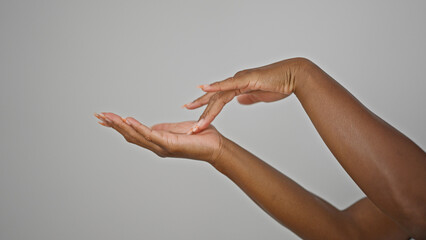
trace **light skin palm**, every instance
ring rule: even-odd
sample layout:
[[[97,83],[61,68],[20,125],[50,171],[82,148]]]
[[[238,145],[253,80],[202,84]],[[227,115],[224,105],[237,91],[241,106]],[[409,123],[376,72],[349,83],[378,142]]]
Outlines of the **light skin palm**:
[[[206,129],[198,134],[194,135],[187,135],[188,130],[192,128],[196,122],[194,121],[185,121],[187,122],[173,123],[166,123],[154,125],[151,129],[159,132],[164,141],[178,149],[181,154],[181,157],[187,157],[187,155],[193,155],[197,156],[201,158],[205,155],[210,155],[219,148],[220,140],[220,135],[216,129],[212,126],[210,126]]]
[[[114,128],[118,132],[123,135],[128,142],[138,145],[151,151],[162,157],[177,157],[195,159],[209,161],[219,154],[222,136],[212,125],[203,131],[195,135],[187,135],[188,132],[196,122],[194,121],[189,121],[177,123],[165,123],[154,125],[150,129],[132,117],[123,118],[116,114],[112,113],[104,113],[100,115],[95,115],[102,121],[101,124],[105,126]]]

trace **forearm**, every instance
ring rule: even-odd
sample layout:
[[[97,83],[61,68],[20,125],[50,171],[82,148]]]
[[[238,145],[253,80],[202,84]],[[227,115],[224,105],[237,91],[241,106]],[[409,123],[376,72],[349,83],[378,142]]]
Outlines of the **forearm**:
[[[235,183],[255,202],[264,210],[274,218],[304,239],[331,239],[340,237],[348,234],[348,222],[344,215],[338,210],[326,202],[307,191],[290,179],[266,163],[229,140],[225,139],[223,145],[223,153],[217,160],[212,163],[215,168],[225,175]]]
[[[307,63],[304,70],[304,76],[297,79],[297,85],[295,93],[323,140],[340,163],[371,200],[383,211],[412,232],[421,232],[420,226],[425,223],[426,194],[424,186],[426,186],[426,157],[425,152],[409,139],[401,133],[372,113],[345,89],[318,67],[311,63]],[[418,226],[414,228],[409,228],[414,225]]]

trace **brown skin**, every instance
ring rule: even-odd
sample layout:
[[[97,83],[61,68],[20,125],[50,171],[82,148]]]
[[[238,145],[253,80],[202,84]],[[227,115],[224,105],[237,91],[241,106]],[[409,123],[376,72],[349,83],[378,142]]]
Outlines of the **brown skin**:
[[[303,58],[296,58],[282,61],[262,67],[243,71],[226,80],[202,87],[206,94],[193,102],[185,105],[190,110],[208,104],[198,123],[192,122],[156,125],[148,128],[132,118],[124,119],[110,112],[99,117],[105,126],[110,126],[119,132],[130,142],[148,149],[162,157],[182,157],[207,161],[233,181],[254,201],[272,217],[304,239],[406,239],[410,236],[420,239],[426,238],[426,153],[409,139],[368,110],[345,89],[313,63]],[[336,158],[367,196],[343,211],[339,210],[310,192],[244,149],[221,135],[210,124],[224,106],[236,96],[241,104],[278,101],[293,93],[296,95],[322,138]],[[195,134],[187,135],[189,129]]]

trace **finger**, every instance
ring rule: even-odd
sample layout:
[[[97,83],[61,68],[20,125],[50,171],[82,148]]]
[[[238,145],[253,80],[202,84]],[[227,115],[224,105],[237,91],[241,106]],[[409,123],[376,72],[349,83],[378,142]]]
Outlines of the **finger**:
[[[183,107],[186,107],[188,109],[195,109],[200,107],[208,103],[211,96],[212,96],[216,93],[214,92],[209,92],[211,93],[207,93],[202,96],[198,98],[192,102],[184,105]]]
[[[110,126],[105,123],[106,122],[98,121],[98,122],[99,124],[106,127],[108,127]]]
[[[244,94],[237,96],[237,100],[240,104],[247,105],[253,104],[259,102],[273,102],[286,97],[288,95],[280,93],[275,92],[271,92],[261,91],[257,90],[259,91],[254,91]]]
[[[153,130],[146,126],[141,123],[135,119],[131,117],[128,117],[127,120],[128,124],[137,132],[141,135],[148,141],[163,148],[167,148],[168,147],[168,143],[167,142],[163,137],[161,131]]]
[[[193,129],[192,133],[197,133],[207,128],[210,124],[220,112],[226,104],[232,100],[237,94],[237,91],[232,90],[230,91],[222,92],[218,92],[213,96],[211,97],[207,107],[206,108],[201,116],[199,121]]]
[[[100,120],[102,120],[98,122],[98,123],[106,127],[111,127],[109,123],[108,124],[109,119],[108,121],[102,113],[100,114],[94,113],[94,116]]]
[[[241,92],[246,92],[244,91],[250,90],[250,82],[251,78],[246,76],[242,76],[238,77],[234,76],[226,79],[222,81],[220,81],[210,84],[203,85],[199,86],[203,91],[208,92],[226,91],[233,90],[241,90]]]
[[[149,149],[150,150],[155,152],[156,153],[162,151],[162,150],[159,146],[145,138],[144,136],[140,134],[133,128],[124,121],[127,119],[122,118],[119,116],[113,113],[103,113],[103,114],[107,120],[108,119],[110,122],[111,127],[113,128],[121,134],[128,142],[136,144]]]

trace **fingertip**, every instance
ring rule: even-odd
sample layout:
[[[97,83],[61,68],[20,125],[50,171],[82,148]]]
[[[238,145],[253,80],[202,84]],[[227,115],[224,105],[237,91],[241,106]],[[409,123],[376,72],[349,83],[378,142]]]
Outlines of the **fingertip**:
[[[201,90],[207,93],[212,92],[216,92],[220,90],[210,87],[208,88],[202,88]]]
[[[187,109],[191,109],[193,104],[193,102],[189,103],[188,103],[181,106],[181,108]]]
[[[202,91],[207,92],[215,92],[219,90],[218,88],[213,85],[209,84],[205,84],[203,85],[199,85],[198,88],[200,88]]]
[[[202,84],[204,85],[198,85],[197,87],[203,90],[204,89],[209,87],[211,85],[207,84]]]
[[[94,113],[94,116],[100,120],[102,120],[102,116],[104,116],[102,114]]]
[[[95,117],[99,118],[98,119],[107,123],[111,123],[111,119],[107,117],[106,117],[104,113],[100,113],[100,114],[95,113]]]
[[[198,133],[208,128],[208,127],[210,123],[211,122],[208,122],[203,118],[201,119],[196,123],[192,129],[193,134],[194,133]]]
[[[199,104],[186,104],[186,108],[187,110],[191,110],[195,109],[199,107]]]

